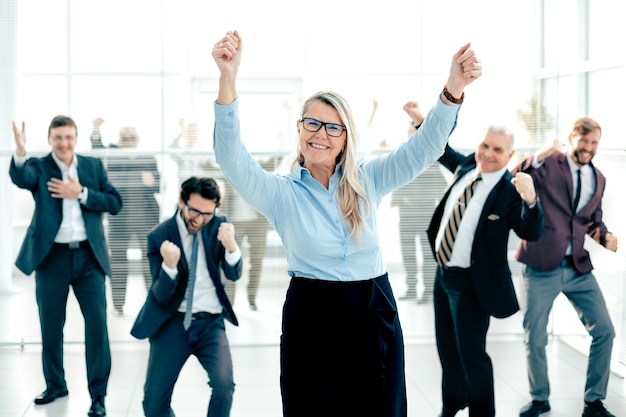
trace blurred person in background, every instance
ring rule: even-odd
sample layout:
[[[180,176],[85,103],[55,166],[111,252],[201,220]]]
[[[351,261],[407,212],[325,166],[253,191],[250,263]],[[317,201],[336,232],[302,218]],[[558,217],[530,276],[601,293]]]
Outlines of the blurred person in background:
[[[156,195],[160,192],[160,176],[155,157],[147,155],[133,155],[133,151],[137,149],[140,139],[136,129],[130,126],[120,127],[117,144],[110,144],[109,147],[121,155],[111,154],[105,157],[106,165],[110,180],[122,196],[124,206],[118,216],[108,216],[108,240],[111,252],[111,284],[114,315],[123,316],[129,274],[130,270],[128,250],[134,248],[140,251],[139,260],[146,290],[150,288],[151,276],[146,253],[146,234],[160,221],[160,210]],[[90,138],[93,149],[104,149],[100,127],[104,122],[104,118],[96,118],[93,122],[93,128]]]
[[[437,264],[434,258],[430,255],[428,239],[426,232],[433,212],[437,205],[446,187],[447,183],[441,171],[439,162],[435,162],[432,166],[408,184],[392,193],[391,206],[399,208],[399,232],[402,256],[405,273],[406,293],[398,298],[402,300],[416,300],[421,304],[432,303],[435,276]],[[403,106],[403,110],[408,114],[411,120],[407,130],[408,137],[412,136],[421,125],[425,118],[416,101],[409,101]],[[418,269],[418,260],[416,238],[420,243],[421,260]],[[418,282],[418,275],[422,277]]]

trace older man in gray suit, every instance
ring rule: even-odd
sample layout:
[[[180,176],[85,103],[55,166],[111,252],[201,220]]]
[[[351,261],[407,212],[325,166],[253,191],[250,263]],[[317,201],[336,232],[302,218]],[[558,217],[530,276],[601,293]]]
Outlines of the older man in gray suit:
[[[570,301],[576,310],[581,321],[593,339],[589,354],[587,378],[585,389],[583,417],[614,417],[601,402],[606,397],[612,348],[615,332],[602,293],[592,272],[593,267],[588,253],[583,247],[586,234],[611,251],[617,250],[617,238],[609,232],[602,219],[602,200],[606,183],[605,177],[591,162],[596,152],[601,136],[601,126],[591,118],[579,118],[574,124],[568,139],[571,147],[567,153],[562,152],[563,145],[558,139],[544,147],[521,163],[515,170],[529,173],[535,181],[538,195],[545,212],[545,232],[542,238],[536,242],[522,241],[516,259],[525,264],[523,271],[527,300],[527,306],[524,317],[525,338],[530,388],[532,401],[520,410],[520,417],[536,417],[550,410],[548,399],[550,390],[545,349],[548,341],[547,328],[551,308],[554,300],[562,292]]]
[[[92,402],[88,417],[101,417],[106,415],[104,403],[111,366],[111,358],[106,317],[105,275],[110,275],[110,264],[102,222],[102,212],[118,213],[122,206],[121,196],[109,182],[102,162],[98,159],[76,155],[73,151],[77,141],[76,123],[68,116],[56,116],[49,125],[48,140],[53,152],[42,158],[28,158],[26,151],[25,123],[20,128],[13,122],[16,149],[10,168],[10,175],[16,186],[30,191],[35,201],[35,210],[15,265],[27,276],[35,271],[36,296],[41,327],[43,371],[47,389],[33,401],[39,406],[68,395],[63,365],[63,328],[65,323],[68,294],[71,285],[84,317],[88,387]]]

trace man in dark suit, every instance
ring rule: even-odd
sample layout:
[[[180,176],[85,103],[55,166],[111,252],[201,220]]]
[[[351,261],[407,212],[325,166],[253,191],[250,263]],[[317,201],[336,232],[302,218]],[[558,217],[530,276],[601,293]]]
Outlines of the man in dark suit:
[[[146,300],[131,330],[132,335],[140,339],[150,338],[150,355],[144,391],[143,409],[146,417],[174,416],[171,401],[174,385],[185,362],[192,355],[196,356],[207,373],[212,391],[207,414],[213,417],[226,417],[230,415],[234,388],[232,361],[224,322],[225,318],[235,325],[239,325],[223,286],[222,271],[226,279],[235,281],[240,278],[242,269],[241,252],[237,244],[233,225],[223,216],[216,214],[221,196],[217,182],[211,178],[190,177],[182,184],[179,201],[179,209],[173,217],[154,228],[148,236],[148,255],[152,277],[152,285]]]
[[[434,296],[436,341],[442,368],[442,417],[451,417],[468,405],[470,416],[490,417],[495,415],[495,407],[492,363],[486,351],[486,338],[490,317],[504,318],[514,314],[519,308],[507,259],[507,247],[510,231],[514,230],[518,236],[532,241],[539,239],[543,232],[543,213],[535,192],[532,179],[529,175],[521,173],[514,177],[505,167],[514,153],[512,133],[506,128],[489,126],[475,153],[466,157],[448,147],[439,162],[456,175],[434,213],[428,232],[431,248],[439,264],[435,280]]]
[[[53,152],[42,158],[27,158],[25,124],[19,129],[13,122],[16,150],[10,168],[10,176],[16,185],[31,192],[35,201],[35,211],[15,265],[27,276],[35,270],[36,297],[41,328],[43,369],[47,389],[33,401],[39,405],[49,403],[68,394],[63,365],[63,332],[68,294],[71,285],[80,306],[85,322],[85,334],[88,386],[92,401],[88,416],[97,417],[106,415],[104,403],[111,366],[111,359],[106,318],[105,276],[111,273],[102,220],[102,212],[118,213],[122,206],[121,196],[109,182],[102,162],[98,159],[75,155],[74,150],[77,140],[76,123],[68,116],[57,116],[51,122],[48,132],[48,140]]]
[[[546,218],[544,236],[537,242],[522,241],[518,250],[517,259],[524,264],[523,270],[527,302],[524,318],[525,340],[528,366],[531,402],[520,410],[520,417],[535,417],[550,410],[548,399],[550,391],[545,350],[548,340],[547,327],[553,302],[560,293],[565,294],[575,308],[582,323],[592,337],[589,355],[587,379],[585,389],[583,417],[614,417],[601,402],[606,398],[613,342],[615,332],[604,298],[592,271],[593,267],[588,252],[584,249],[585,235],[589,236],[601,245],[612,251],[617,250],[617,238],[608,231],[602,219],[602,202],[606,181],[605,177],[591,162],[597,150],[601,135],[601,126],[591,118],[581,118],[576,121],[568,138],[571,148],[568,153],[563,152],[563,145],[558,139],[548,144],[520,164],[515,170],[531,174],[537,185],[537,192],[545,210]]]
[[[108,218],[108,240],[111,251],[111,285],[114,314],[119,316],[123,314],[123,307],[125,303],[129,266],[127,252],[134,240],[140,249],[145,250],[146,244],[146,234],[160,221],[160,210],[155,195],[160,192],[160,178],[156,160],[152,155],[111,155],[106,158],[106,168],[111,182],[121,194],[125,205],[119,215]],[[121,152],[136,149],[140,140],[139,134],[135,128],[130,126],[120,127],[118,143],[108,145]],[[90,137],[92,149],[104,149],[100,128],[104,120],[97,117],[93,122],[93,130]],[[151,277],[147,256],[141,256],[141,266],[146,290],[150,289]]]

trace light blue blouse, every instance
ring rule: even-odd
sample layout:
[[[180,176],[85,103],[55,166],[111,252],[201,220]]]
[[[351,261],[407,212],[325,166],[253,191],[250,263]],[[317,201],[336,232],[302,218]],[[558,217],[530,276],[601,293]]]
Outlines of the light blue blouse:
[[[328,189],[312,177],[309,171],[297,164],[290,174],[284,175],[266,172],[254,159],[241,141],[238,100],[229,105],[215,104],[214,150],[216,159],[226,178],[243,199],[268,218],[280,237],[286,251],[288,274],[294,276],[335,281],[353,281],[370,279],[384,274],[386,269],[379,243],[378,207],[385,195],[409,182],[424,171],[442,155],[449,136],[456,126],[457,117],[460,106],[447,106],[438,99],[436,105],[428,114],[422,125],[411,138],[389,153],[370,159],[359,159],[358,163],[362,171],[361,183],[366,192],[370,207],[369,214],[361,207],[365,222],[360,231],[360,244],[356,242],[347,223],[343,218],[335,197],[342,171],[339,165],[331,177]]]

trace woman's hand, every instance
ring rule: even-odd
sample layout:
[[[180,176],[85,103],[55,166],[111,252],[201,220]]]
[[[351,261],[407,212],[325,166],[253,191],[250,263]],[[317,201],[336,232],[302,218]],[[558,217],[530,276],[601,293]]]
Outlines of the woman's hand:
[[[462,98],[464,88],[482,75],[482,67],[480,59],[476,55],[474,51],[470,48],[471,44],[467,43],[454,54],[450,69],[450,73],[446,85],[449,92],[454,98]]]
[[[217,103],[223,105],[231,104],[237,98],[236,85],[236,79],[238,70],[241,62],[242,46],[242,41],[240,36],[237,31],[228,31],[219,41],[215,43],[212,51],[212,55],[217,65],[220,72],[220,78]]]

